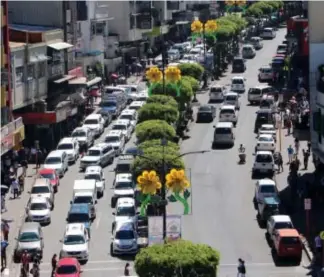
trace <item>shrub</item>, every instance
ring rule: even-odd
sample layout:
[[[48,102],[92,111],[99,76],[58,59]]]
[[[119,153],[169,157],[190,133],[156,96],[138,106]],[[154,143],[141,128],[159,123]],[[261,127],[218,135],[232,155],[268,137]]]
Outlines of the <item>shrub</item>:
[[[184,76],[183,75],[182,80],[184,80],[190,83],[193,92],[197,92],[198,91],[200,87],[199,85],[199,81],[193,77],[189,76]]]
[[[196,80],[200,80],[204,71],[204,69],[200,64],[196,63],[183,63],[185,64],[181,64],[178,66],[181,71],[182,76],[189,76],[195,78]]]
[[[178,104],[176,100],[171,96],[165,95],[152,95],[147,99],[147,103],[158,103],[164,105],[168,105],[172,106],[176,108],[178,108]]]
[[[173,140],[176,134],[174,128],[165,121],[163,120],[147,120],[137,125],[135,130],[137,139],[139,143],[141,143],[147,140],[158,139],[164,138],[168,140]]]
[[[255,17],[259,17],[263,15],[263,12],[259,7],[252,5],[246,10],[246,15],[249,16]]]
[[[164,104],[156,103],[147,103],[140,108],[138,115],[138,122],[140,123],[149,120],[164,120],[169,123],[173,123],[177,121],[179,114],[178,109],[173,106]]]
[[[234,23],[237,27],[239,31],[242,31],[247,25],[247,20],[244,18],[237,15],[231,14],[233,15],[229,15],[224,17],[225,19],[230,21]]]
[[[216,276],[220,258],[219,252],[204,244],[195,244],[188,241],[178,240],[166,244],[158,245],[154,245],[147,248],[143,248],[135,258],[135,271],[139,277],[152,277],[150,276],[160,277],[169,276],[167,277],[190,276],[194,276],[207,277]]]
[[[161,144],[161,140],[159,139],[155,139],[153,140],[147,140],[138,145],[139,148],[143,150],[147,149],[148,148],[156,147],[160,147],[162,148]],[[179,145],[171,141],[168,141],[166,146],[174,149],[178,151],[180,150],[180,149]]]

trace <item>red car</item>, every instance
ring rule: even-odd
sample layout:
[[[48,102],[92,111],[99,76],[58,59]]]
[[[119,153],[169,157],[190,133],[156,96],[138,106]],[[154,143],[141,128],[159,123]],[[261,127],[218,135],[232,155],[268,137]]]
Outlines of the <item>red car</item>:
[[[39,171],[39,176],[40,178],[44,178],[49,179],[53,187],[55,193],[56,192],[58,191],[59,181],[59,176],[54,169],[42,169],[40,170]]]
[[[75,258],[70,257],[68,258],[62,258],[58,261],[55,273],[55,277],[80,277],[81,275],[81,268],[79,263],[77,259]]]

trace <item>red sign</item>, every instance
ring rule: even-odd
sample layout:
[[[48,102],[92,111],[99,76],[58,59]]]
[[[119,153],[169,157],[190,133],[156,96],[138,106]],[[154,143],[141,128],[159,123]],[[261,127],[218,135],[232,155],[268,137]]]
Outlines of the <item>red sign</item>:
[[[81,67],[77,67],[73,69],[68,72],[68,75],[71,75],[77,77],[75,78],[84,77],[83,70],[83,68]]]
[[[24,118],[23,119],[24,124],[34,125],[43,124],[51,124],[56,123],[56,112],[48,112],[44,113],[28,113],[17,115],[14,116],[20,117]]]

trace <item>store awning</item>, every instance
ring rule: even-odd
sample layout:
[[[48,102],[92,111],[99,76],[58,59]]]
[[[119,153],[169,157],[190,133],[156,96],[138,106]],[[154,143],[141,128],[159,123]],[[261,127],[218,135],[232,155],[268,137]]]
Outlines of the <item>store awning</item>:
[[[102,81],[102,78],[100,77],[95,77],[95,78],[91,80],[86,83],[88,87],[90,87],[96,84],[97,84]]]
[[[73,47],[74,46],[70,44],[65,42],[58,42],[56,43],[48,44],[47,46],[54,49],[58,51]]]
[[[66,75],[62,78],[54,81],[54,83],[59,84],[65,81],[67,81],[72,79],[75,77],[72,75]]]
[[[86,85],[87,83],[87,78],[85,77],[78,77],[80,78],[76,78],[69,81],[69,85]]]

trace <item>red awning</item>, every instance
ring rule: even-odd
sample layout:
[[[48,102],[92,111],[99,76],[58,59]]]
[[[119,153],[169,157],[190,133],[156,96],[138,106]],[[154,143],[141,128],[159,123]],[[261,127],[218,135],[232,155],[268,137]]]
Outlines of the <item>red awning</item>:
[[[31,112],[32,113],[18,114],[20,115],[15,114],[15,117],[22,117],[23,119],[24,124],[28,125],[45,124],[51,124],[56,123],[56,112],[54,111],[52,112],[39,113]]]

